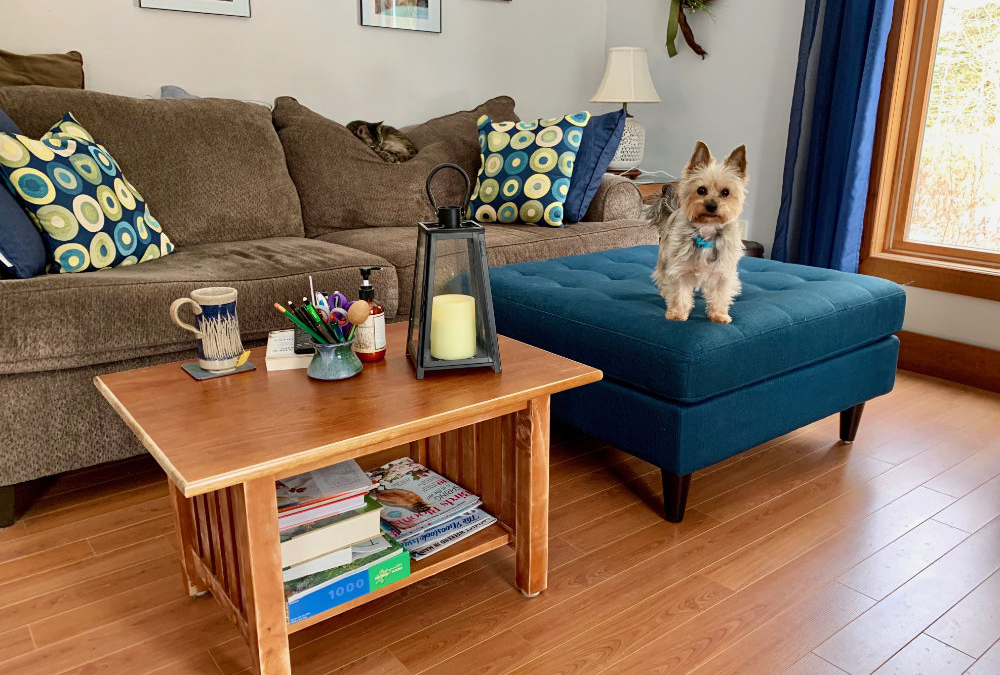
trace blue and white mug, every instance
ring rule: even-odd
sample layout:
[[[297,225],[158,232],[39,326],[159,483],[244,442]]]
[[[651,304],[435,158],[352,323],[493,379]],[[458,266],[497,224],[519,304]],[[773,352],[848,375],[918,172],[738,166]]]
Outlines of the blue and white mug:
[[[224,372],[236,369],[240,358],[244,351],[241,341],[237,317],[237,290],[229,287],[210,287],[193,290],[189,297],[179,298],[170,305],[170,317],[176,325],[194,333],[198,341],[199,366],[205,370],[215,372]],[[178,314],[181,307],[186,304],[191,304],[195,317],[194,326],[181,320]]]

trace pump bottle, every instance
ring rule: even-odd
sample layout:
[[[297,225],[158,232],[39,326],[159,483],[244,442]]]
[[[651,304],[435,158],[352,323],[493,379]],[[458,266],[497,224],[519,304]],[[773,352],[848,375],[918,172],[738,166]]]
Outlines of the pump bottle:
[[[384,359],[386,352],[385,310],[375,299],[374,288],[370,280],[370,272],[383,269],[373,266],[359,267],[362,278],[362,282],[359,288],[359,299],[367,302],[371,308],[370,314],[367,320],[356,328],[353,349],[361,361],[372,362]]]

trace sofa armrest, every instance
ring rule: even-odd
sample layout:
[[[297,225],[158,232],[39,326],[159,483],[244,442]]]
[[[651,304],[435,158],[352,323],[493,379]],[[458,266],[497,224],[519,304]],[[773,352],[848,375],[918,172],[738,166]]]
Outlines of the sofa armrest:
[[[626,219],[637,219],[641,217],[642,209],[642,199],[639,191],[633,181],[623,177],[610,174],[605,174],[599,187],[582,221],[595,222],[605,222]]]

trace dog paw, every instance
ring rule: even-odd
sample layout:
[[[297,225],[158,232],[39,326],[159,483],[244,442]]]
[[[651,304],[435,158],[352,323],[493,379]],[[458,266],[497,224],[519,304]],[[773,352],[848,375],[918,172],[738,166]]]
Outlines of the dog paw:
[[[665,316],[667,320],[672,321],[687,321],[689,314],[676,311],[667,311]]]
[[[732,319],[728,313],[729,312],[720,312],[708,312],[708,317],[712,322],[724,324],[728,324],[732,322]]]

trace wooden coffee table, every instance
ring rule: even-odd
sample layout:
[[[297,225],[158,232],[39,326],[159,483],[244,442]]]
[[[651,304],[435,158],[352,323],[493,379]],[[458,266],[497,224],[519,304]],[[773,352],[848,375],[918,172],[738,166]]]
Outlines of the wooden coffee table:
[[[404,354],[406,324],[388,326],[389,355],[383,363],[366,364],[361,376],[341,382],[314,382],[301,370],[268,372],[264,366],[264,349],[254,349],[251,359],[257,370],[202,382],[194,381],[177,363],[97,377],[94,383],[167,473],[180,543],[183,578],[191,596],[210,591],[249,643],[256,672],[262,675],[290,675],[288,635],[500,546],[514,545],[516,565],[515,585],[529,597],[545,590],[547,579],[549,395],[601,379],[600,371],[501,336],[502,374],[486,370],[430,374],[418,382]],[[284,602],[275,485],[276,480],[353,458],[367,468],[407,454],[483,497],[483,508],[498,518],[498,523],[420,562],[411,563],[411,576],[312,618],[289,625]]]

